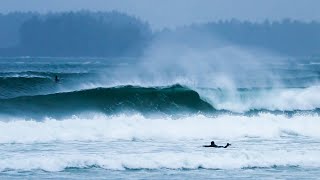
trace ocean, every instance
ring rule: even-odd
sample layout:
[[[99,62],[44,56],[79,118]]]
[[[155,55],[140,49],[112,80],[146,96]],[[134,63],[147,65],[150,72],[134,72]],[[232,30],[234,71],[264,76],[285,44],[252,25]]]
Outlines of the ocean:
[[[198,71],[193,74],[183,70],[183,66],[173,66],[164,70],[162,65],[151,69],[152,64],[145,63],[141,65],[135,59],[125,58],[114,59],[84,58],[42,58],[20,57],[18,58],[0,58],[0,179],[206,179],[210,178],[223,179],[319,179],[320,173],[320,62],[317,58],[289,61],[275,61],[259,66],[255,70],[247,69],[246,73],[238,72],[231,77],[215,70],[211,73]],[[213,140],[219,145],[232,144],[229,148],[203,148]],[[57,75],[60,81],[54,80]]]

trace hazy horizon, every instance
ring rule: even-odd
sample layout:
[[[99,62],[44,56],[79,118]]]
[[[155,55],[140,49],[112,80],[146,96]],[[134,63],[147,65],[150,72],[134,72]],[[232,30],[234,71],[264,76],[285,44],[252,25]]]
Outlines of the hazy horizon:
[[[192,0],[187,1],[177,0],[171,1],[167,0],[161,1],[153,1],[141,0],[137,1],[123,0],[119,1],[115,0],[110,0],[106,1],[102,0],[70,0],[66,2],[62,0],[50,1],[31,0],[22,2],[18,0],[2,0],[0,3],[0,13],[8,13],[16,11],[33,11],[42,13],[66,11],[88,10],[95,11],[110,11],[114,10],[138,17],[144,21],[148,21],[153,29],[171,28],[173,27],[186,25],[194,23],[204,22],[235,18],[241,20],[258,21],[262,21],[266,19],[273,20],[278,20],[288,18],[304,21],[320,21],[320,12],[317,10],[320,6],[320,2],[315,0],[300,1],[296,0],[289,0],[275,1],[277,0],[264,1],[246,0],[239,2],[235,2],[231,0],[220,1],[216,0],[204,0],[200,1]]]

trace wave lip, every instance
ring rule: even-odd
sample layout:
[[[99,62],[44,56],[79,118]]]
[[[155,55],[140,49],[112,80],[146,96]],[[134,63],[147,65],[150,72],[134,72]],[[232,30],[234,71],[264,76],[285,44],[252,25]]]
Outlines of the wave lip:
[[[248,112],[254,110],[281,111],[311,111],[316,110],[320,108],[320,86],[311,86],[304,88],[271,88],[263,89],[264,88],[253,89],[197,89],[197,92],[207,100],[215,109],[220,110],[226,110],[239,113]]]

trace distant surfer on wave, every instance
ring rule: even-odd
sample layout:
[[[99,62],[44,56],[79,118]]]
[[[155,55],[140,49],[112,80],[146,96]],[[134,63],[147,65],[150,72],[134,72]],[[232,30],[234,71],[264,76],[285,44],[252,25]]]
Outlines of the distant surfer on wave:
[[[208,147],[221,148],[226,148],[232,144],[227,143],[225,146],[220,146],[216,145],[214,141],[211,141],[211,145],[205,145],[202,147]]]
[[[58,83],[60,80],[58,76],[56,74],[55,78],[55,82]]]

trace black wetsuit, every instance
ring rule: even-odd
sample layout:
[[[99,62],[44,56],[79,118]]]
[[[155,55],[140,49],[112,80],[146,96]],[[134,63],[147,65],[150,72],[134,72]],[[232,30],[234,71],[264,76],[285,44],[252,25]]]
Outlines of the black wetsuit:
[[[57,77],[59,76],[55,76],[55,81],[56,83],[60,81],[61,80]]]
[[[212,140],[211,145],[205,145],[202,147],[208,147],[221,148],[226,148],[232,144],[227,143],[225,146],[220,146],[216,145]]]

